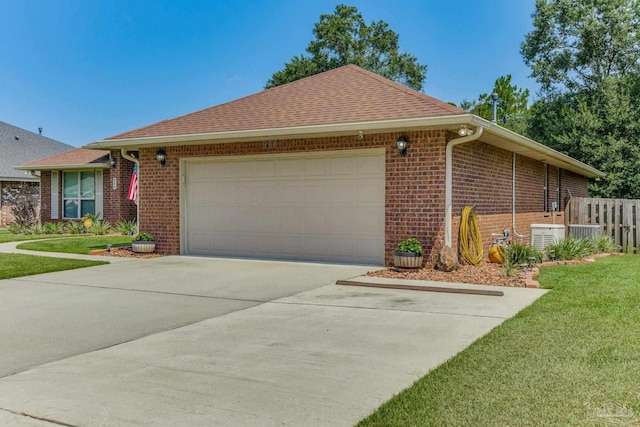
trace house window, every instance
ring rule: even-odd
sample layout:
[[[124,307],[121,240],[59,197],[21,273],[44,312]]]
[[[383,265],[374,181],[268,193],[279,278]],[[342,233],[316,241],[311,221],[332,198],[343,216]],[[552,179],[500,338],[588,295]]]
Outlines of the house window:
[[[94,171],[65,172],[63,174],[63,217],[67,219],[78,219],[88,213],[94,214],[96,206],[95,175]]]

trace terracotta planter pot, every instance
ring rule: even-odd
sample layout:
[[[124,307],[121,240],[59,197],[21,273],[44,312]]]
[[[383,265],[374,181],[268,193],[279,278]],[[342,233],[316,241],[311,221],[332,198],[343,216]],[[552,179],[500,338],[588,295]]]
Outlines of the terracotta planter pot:
[[[151,253],[155,251],[155,242],[153,241],[133,241],[132,244],[132,251],[138,253]]]
[[[394,266],[401,268],[421,268],[423,264],[423,258],[422,254],[417,254],[409,252],[394,252]]]

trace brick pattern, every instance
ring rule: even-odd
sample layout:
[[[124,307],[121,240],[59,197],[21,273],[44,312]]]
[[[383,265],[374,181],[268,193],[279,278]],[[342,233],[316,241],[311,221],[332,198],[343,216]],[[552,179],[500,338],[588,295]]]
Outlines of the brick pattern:
[[[568,202],[570,195],[574,197],[588,197],[588,187],[585,178],[577,174],[570,171],[562,170],[560,176],[560,187],[561,209],[564,210],[564,208]]]
[[[113,224],[122,220],[135,220],[137,216],[137,205],[132,201],[127,199],[130,181],[133,171],[134,163],[120,156],[120,150],[112,150],[111,155],[116,161],[116,167],[104,171],[104,199],[103,203],[104,211],[103,216]],[[116,188],[114,190],[114,179]],[[133,154],[138,155],[135,151]]]
[[[387,263],[391,264],[393,251],[398,241],[414,236],[422,240],[427,251],[437,252],[442,246],[444,231],[444,198],[445,152],[446,142],[456,135],[443,130],[424,130],[367,135],[359,142],[355,136],[277,141],[276,147],[265,148],[263,141],[215,144],[166,147],[167,159],[166,166],[162,167],[155,159],[156,148],[143,148],[140,152],[140,230],[154,233],[158,253],[175,254],[180,252],[180,160],[185,158],[356,149],[385,147],[386,151],[385,250]],[[499,233],[505,228],[511,229],[511,189],[512,153],[480,142],[472,142],[454,148],[453,225],[453,246],[457,247],[457,234],[460,210],[466,205],[476,205],[484,245],[488,248],[492,241],[491,233]],[[544,164],[518,155],[516,161],[516,231],[527,236],[530,223],[551,223],[553,219],[550,214],[544,212]],[[561,170],[561,183],[571,186],[573,194],[581,194],[587,190],[587,179]],[[402,134],[409,140],[409,148],[405,157],[400,157],[395,141]],[[556,219],[559,224],[562,220],[561,212]]]
[[[9,181],[0,182],[0,227],[5,227],[14,222],[13,207],[29,200],[33,201],[38,205],[40,204],[39,187],[37,182]]]

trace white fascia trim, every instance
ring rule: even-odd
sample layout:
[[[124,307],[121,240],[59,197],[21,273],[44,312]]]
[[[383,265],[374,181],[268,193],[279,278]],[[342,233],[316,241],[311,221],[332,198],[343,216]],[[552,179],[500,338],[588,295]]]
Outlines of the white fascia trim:
[[[206,141],[210,143],[219,143],[265,139],[281,137],[312,137],[350,132],[356,133],[360,131],[404,129],[454,125],[470,123],[473,116],[469,114],[461,114],[459,115],[416,118],[334,124],[262,129],[218,132],[180,135],[137,138],[111,139],[101,140],[88,145],[82,148],[95,149],[171,145],[180,145],[185,143]]]
[[[109,169],[110,165],[107,163],[98,163],[94,164],[75,164],[61,165],[31,166],[21,166],[15,167],[15,169],[29,171],[57,170],[68,170],[91,169]]]
[[[500,126],[473,114],[468,113],[445,116],[428,117],[372,121],[280,128],[232,131],[179,135],[137,138],[109,139],[101,140],[82,147],[90,149],[120,149],[124,148],[137,149],[144,147],[198,144],[204,141],[208,143],[224,143],[242,141],[255,141],[268,139],[289,138],[305,138],[338,135],[349,133],[380,131],[405,130],[431,128],[449,128],[455,132],[455,127],[463,125],[481,126],[485,129],[485,133],[492,134],[523,147],[570,165],[576,170],[581,170],[586,177],[604,177],[604,173],[579,161],[546,146]]]

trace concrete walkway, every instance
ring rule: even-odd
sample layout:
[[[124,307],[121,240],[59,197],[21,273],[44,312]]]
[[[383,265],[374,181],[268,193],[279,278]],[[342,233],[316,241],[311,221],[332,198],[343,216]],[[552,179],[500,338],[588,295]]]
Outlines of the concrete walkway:
[[[543,290],[503,288],[504,297],[448,294],[339,286],[334,285],[336,279],[381,280],[358,277],[371,267],[177,257],[137,260],[79,270],[0,281],[0,326],[1,343],[0,369],[5,368],[4,378],[0,378],[0,424],[24,426],[145,426],[283,426],[350,426],[373,411],[376,407],[544,294]],[[24,359],[31,362],[8,372],[6,366]],[[4,355],[24,348],[20,358]],[[470,285],[436,284],[440,286],[462,287]],[[47,354],[35,361],[32,355]]]

